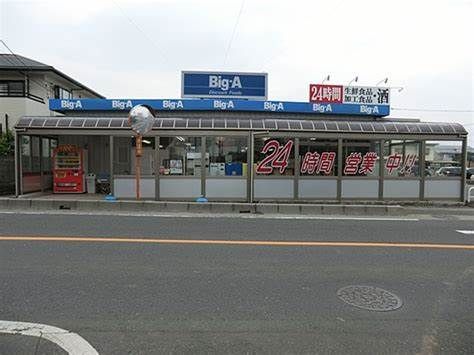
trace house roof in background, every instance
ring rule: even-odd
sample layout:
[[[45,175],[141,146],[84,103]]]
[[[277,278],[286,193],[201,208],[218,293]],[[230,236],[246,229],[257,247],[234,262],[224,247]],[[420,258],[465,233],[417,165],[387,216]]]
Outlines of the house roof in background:
[[[39,71],[47,71],[52,72],[66,80],[72,83],[76,86],[84,90],[88,91],[99,98],[105,98],[104,96],[91,89],[78,81],[58,70],[52,66],[48,65],[26,57],[16,54],[8,54],[0,53],[0,70],[6,70],[27,72],[32,71],[38,72]]]

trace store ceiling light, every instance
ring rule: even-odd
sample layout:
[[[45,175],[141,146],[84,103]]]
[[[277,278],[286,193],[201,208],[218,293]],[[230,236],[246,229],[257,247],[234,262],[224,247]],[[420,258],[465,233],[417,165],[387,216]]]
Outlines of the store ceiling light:
[[[179,136],[175,137],[180,141],[183,142],[186,140],[183,138],[184,137]]]
[[[144,139],[141,141],[146,144],[151,144],[151,141]]]

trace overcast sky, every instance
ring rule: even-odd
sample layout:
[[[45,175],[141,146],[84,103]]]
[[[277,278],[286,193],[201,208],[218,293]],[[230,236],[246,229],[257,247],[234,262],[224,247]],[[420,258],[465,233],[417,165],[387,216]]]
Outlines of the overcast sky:
[[[0,37],[17,53],[53,66],[109,98],[177,98],[180,94],[180,70],[224,70],[269,72],[269,100],[308,101],[308,84],[322,82],[324,76],[331,75],[330,83],[346,84],[357,75],[360,85],[373,85],[388,76],[388,86],[405,87],[402,92],[392,91],[392,117],[412,117],[435,121],[454,121],[463,123],[470,132],[470,144],[474,146],[473,86],[473,3],[469,0],[312,0],[304,1],[252,0],[83,0],[79,1],[57,0],[0,0]],[[424,110],[463,110],[467,112],[435,112],[395,110],[397,108]]]

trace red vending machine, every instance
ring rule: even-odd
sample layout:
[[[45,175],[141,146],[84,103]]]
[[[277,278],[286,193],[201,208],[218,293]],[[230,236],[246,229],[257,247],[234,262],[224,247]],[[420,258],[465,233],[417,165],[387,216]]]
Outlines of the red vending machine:
[[[84,150],[74,145],[59,145],[53,152],[54,175],[53,180],[53,193],[82,193],[86,192],[85,176],[87,170],[85,157],[86,155]]]

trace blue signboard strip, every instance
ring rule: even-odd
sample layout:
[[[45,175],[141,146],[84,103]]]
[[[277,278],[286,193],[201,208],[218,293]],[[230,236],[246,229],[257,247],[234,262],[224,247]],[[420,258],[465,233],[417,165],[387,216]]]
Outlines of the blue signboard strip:
[[[128,111],[134,106],[140,104],[148,105],[158,111],[173,111],[177,110],[192,111],[229,111],[262,112],[302,113],[323,114],[379,116],[386,116],[390,114],[390,107],[386,105],[336,104],[323,104],[303,102],[269,101],[257,101],[233,99],[159,99],[155,100],[149,99],[74,99],[67,100],[59,99],[50,99],[49,104],[50,110],[63,112],[68,111]]]

